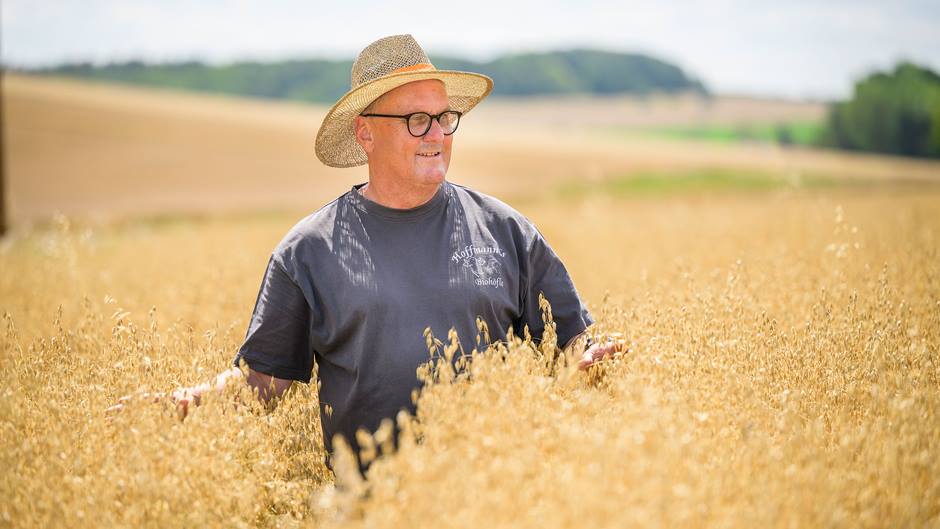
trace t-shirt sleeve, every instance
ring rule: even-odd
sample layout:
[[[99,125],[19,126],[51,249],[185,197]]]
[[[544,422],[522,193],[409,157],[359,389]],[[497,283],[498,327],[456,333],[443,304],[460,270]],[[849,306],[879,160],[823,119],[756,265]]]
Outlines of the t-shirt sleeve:
[[[573,338],[590,326],[594,321],[579,296],[566,268],[541,234],[536,229],[534,236],[530,243],[529,250],[526,254],[526,268],[522,296],[522,316],[515,330],[521,337],[523,327],[527,324],[534,339],[541,340],[544,329],[541,310],[539,304],[539,294],[542,293],[550,303],[555,324],[559,347],[563,347]]]
[[[273,254],[267,265],[245,339],[235,356],[234,363],[236,367],[242,359],[254,370],[279,378],[310,382],[312,367],[312,349],[310,343],[310,309],[301,289],[287,273]]]

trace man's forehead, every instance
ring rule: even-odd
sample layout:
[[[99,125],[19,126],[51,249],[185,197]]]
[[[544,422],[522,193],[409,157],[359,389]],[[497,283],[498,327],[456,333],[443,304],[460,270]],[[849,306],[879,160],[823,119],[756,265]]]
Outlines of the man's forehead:
[[[436,79],[427,79],[407,83],[393,89],[376,99],[370,106],[373,110],[377,108],[386,109],[390,107],[414,105],[424,105],[447,106],[448,100],[445,84],[441,81]],[[444,110],[443,106],[440,110]]]

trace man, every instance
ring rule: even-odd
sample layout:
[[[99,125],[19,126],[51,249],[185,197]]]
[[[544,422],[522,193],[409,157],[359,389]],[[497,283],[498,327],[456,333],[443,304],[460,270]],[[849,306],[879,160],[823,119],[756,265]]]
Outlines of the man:
[[[411,35],[382,38],[365,48],[352,67],[352,87],[325,116],[316,139],[316,153],[323,163],[337,168],[368,164],[369,179],[295,225],[270,256],[244,343],[236,354],[235,365],[243,361],[248,365],[247,381],[265,402],[280,395],[295,381],[309,382],[314,362],[318,368],[322,427],[327,451],[332,452],[333,435],[342,435],[355,451],[358,428],[374,432],[384,418],[393,418],[402,409],[414,412],[411,392],[421,386],[415,370],[428,359],[424,328],[442,337],[455,328],[465,352],[486,345],[478,335],[477,318],[483,319],[495,339],[503,339],[510,326],[519,336],[527,326],[533,337],[540,340],[543,328],[538,296],[543,293],[552,305],[559,343],[572,345],[593,321],[584,307],[565,268],[536,228],[522,215],[496,199],[446,181],[453,139],[461,118],[492,91],[492,80],[480,74],[436,70]],[[234,368],[218,376],[215,382],[175,392],[173,396],[183,415],[206,391],[222,388],[230,379],[244,376]],[[614,347],[593,345],[582,355],[581,368],[612,352]]]

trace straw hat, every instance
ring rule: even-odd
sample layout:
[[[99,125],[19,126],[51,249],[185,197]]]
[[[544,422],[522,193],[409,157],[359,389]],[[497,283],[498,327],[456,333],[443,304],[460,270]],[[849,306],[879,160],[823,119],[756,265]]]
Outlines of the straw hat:
[[[489,77],[479,74],[459,71],[437,70],[430,62],[426,54],[411,35],[396,35],[377,40],[364,49],[353,64],[351,74],[351,89],[332,107],[323,120],[316,138],[316,154],[323,163],[332,167],[352,167],[367,164],[366,154],[355,140],[354,118],[376,99],[387,92],[406,83],[428,79],[438,79],[445,83],[451,109],[466,113],[490,93],[494,84]]]

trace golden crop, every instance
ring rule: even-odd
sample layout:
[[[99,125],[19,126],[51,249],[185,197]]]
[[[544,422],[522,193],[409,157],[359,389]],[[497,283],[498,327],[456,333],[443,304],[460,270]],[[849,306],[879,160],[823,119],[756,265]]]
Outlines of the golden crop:
[[[599,338],[618,334],[632,350],[583,374],[526,343],[496,348],[474,358],[464,376],[426,368],[433,381],[420,397],[417,420],[402,419],[406,432],[400,451],[378,458],[364,484],[339,464],[336,479],[323,465],[315,387],[298,384],[273,411],[234,403],[232,394],[211,399],[180,423],[174,409],[138,400],[110,419],[103,411],[125,393],[176,388],[206,379],[227,366],[242,337],[268,252],[299,215],[231,216],[94,225],[59,219],[54,225],[5,239],[0,248],[0,361],[5,377],[0,405],[0,525],[19,527],[281,527],[324,526],[403,527],[937,527],[940,516],[940,194],[928,187],[743,194],[623,200],[595,197],[521,205],[564,259],[597,318]]]

